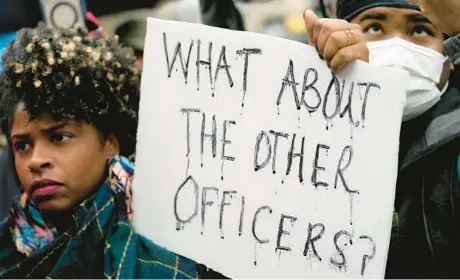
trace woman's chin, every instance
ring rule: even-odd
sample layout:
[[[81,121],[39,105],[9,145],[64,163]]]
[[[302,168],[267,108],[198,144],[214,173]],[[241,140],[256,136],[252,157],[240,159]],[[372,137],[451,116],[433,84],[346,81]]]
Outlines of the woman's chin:
[[[67,200],[60,198],[52,198],[48,199],[40,199],[36,201],[35,202],[36,205],[40,212],[64,212],[71,208],[72,207],[71,203]]]

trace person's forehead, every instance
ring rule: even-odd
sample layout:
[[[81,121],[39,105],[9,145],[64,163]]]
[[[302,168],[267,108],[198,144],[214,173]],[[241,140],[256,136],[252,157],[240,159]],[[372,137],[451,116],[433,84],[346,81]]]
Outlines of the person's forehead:
[[[362,12],[353,19],[353,22],[358,22],[363,19],[369,16],[376,15],[382,15],[386,16],[387,19],[394,17],[403,17],[409,20],[410,16],[417,16],[425,18],[421,12],[413,9],[402,8],[390,7],[374,7],[366,10]]]
[[[80,123],[70,120],[65,119],[59,120],[53,118],[51,114],[46,112],[32,119],[31,119],[29,114],[24,104],[19,104],[16,109],[13,116],[11,124],[11,135],[18,134],[25,134],[29,133],[33,131],[38,131],[52,127],[59,124],[63,127],[68,127],[70,126],[75,127],[79,127],[82,125]]]
[[[34,119],[30,119],[29,113],[23,108],[19,107],[15,112],[12,120],[11,129],[11,134],[13,135],[17,133],[20,134],[27,132],[31,130],[38,129],[38,128],[50,126],[57,122],[53,119],[50,114],[44,114]]]

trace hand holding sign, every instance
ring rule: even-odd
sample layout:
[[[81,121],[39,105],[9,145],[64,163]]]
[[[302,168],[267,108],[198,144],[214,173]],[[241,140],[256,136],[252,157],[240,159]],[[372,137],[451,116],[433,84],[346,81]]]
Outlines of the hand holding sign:
[[[257,34],[238,32],[185,23],[149,19],[145,51],[134,189],[134,224],[137,231],[160,245],[233,278],[292,278],[383,277],[389,241],[397,170],[397,155],[404,98],[404,72],[377,69],[359,62],[350,64],[342,70],[340,75],[333,75],[314,49],[299,43]],[[377,164],[380,168],[369,168]]]
[[[317,50],[324,58],[333,71],[337,73],[343,68],[345,64],[357,60],[369,62],[369,50],[366,44],[365,38],[362,32],[362,28],[360,25],[350,23],[344,20],[334,19],[319,19],[312,10],[307,10],[304,15],[306,28],[310,45],[315,46]]]

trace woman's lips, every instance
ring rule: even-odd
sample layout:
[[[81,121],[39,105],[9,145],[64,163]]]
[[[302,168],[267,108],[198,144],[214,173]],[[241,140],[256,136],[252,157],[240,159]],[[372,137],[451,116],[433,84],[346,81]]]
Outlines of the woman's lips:
[[[32,183],[30,188],[30,192],[32,200],[36,201],[37,199],[42,198],[48,197],[54,195],[59,189],[62,185],[62,183],[53,180],[47,179],[43,179],[41,180],[37,180]]]
[[[59,189],[61,187],[58,185],[49,185],[47,186],[46,186],[35,189],[32,194],[32,198],[35,202],[38,198],[50,196],[54,195]]]

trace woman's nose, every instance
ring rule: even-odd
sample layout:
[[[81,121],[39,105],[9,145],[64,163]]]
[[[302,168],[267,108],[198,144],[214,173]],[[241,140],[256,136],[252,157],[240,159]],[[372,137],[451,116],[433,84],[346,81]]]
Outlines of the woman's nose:
[[[31,171],[39,172],[39,171],[43,169],[50,168],[53,166],[51,156],[49,149],[47,149],[46,145],[42,145],[37,143],[36,144],[33,149],[32,155],[27,165],[27,168]]]

